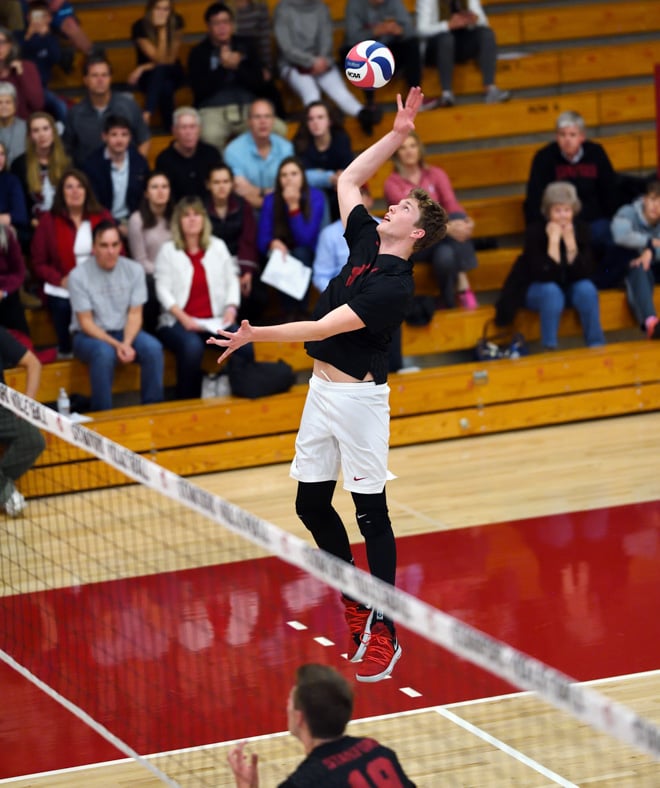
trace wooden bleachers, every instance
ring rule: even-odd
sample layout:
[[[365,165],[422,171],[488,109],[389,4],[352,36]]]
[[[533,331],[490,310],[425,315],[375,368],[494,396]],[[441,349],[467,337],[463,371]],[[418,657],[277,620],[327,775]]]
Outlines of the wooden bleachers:
[[[586,350],[573,350],[507,361],[467,364],[391,376],[391,446],[396,446],[658,409],[660,401],[660,357],[652,342],[633,342]],[[221,400],[200,400],[117,410],[100,414],[88,426],[93,430],[183,476],[288,461],[293,457],[294,440],[307,387],[299,384],[289,392],[253,402],[232,397]],[[40,495],[62,492],[62,463],[76,463],[75,469],[65,475],[67,487],[71,492],[123,483],[123,478],[105,467],[99,476],[99,463],[81,451],[67,448],[65,461],[58,437],[47,435],[47,449],[26,476],[26,489],[39,490]]]
[[[423,327],[403,326],[402,353],[408,357],[434,356],[451,351],[464,350],[475,346],[482,333],[484,324],[494,317],[494,306],[485,305],[473,310],[456,309],[436,312],[430,324]],[[68,391],[88,395],[90,391],[88,373],[85,365],[75,359],[43,365],[39,395],[40,402],[51,402],[55,400],[60,387],[64,386]],[[605,332],[636,327],[623,291],[605,291],[600,293],[601,321]],[[297,371],[310,370],[311,362],[302,344],[293,343],[262,343],[255,346],[255,355],[258,360],[273,361],[284,358]],[[497,250],[491,254],[491,264],[485,266],[484,278],[503,278],[513,261],[516,250]],[[117,369],[113,391],[117,393],[139,390],[139,366],[130,365]],[[537,340],[540,334],[537,314],[522,309],[516,321],[516,327],[531,341]],[[567,310],[562,317],[559,333],[561,337],[581,336],[581,326],[574,310]],[[433,292],[432,277],[428,266],[420,264],[415,269],[416,283],[419,292]],[[25,391],[25,371],[19,368],[5,371],[6,384],[20,391]],[[166,351],[165,386],[173,386],[175,381],[175,370],[172,356]],[[210,350],[205,360],[206,372],[216,371],[217,352]],[[47,320],[42,314],[39,319],[43,321],[42,332],[47,332]],[[656,305],[660,311],[660,293]]]
[[[656,62],[660,61],[660,41],[643,41],[625,44],[593,46],[556,51],[544,51],[498,61],[496,77],[499,86],[512,90],[569,85],[575,83],[602,80],[625,76],[641,77],[650,75]],[[135,56],[132,46],[107,48],[107,55],[113,67],[113,77],[116,83],[124,83],[135,66]],[[481,76],[475,64],[470,63],[457,67],[454,82],[454,88],[457,95],[480,94],[483,90]],[[80,67],[66,75],[59,75],[52,83],[55,89],[80,88],[82,76]],[[427,66],[424,70],[423,86],[427,95],[439,95],[441,87],[436,70]],[[397,92],[404,88],[398,79],[378,91],[381,103],[395,103]],[[290,112],[301,110],[300,102],[287,88],[282,91]],[[182,88],[178,93],[180,105],[192,102],[190,88]],[[191,44],[187,42],[182,49],[182,58],[186,60]],[[359,89],[350,87],[355,94],[361,97]]]
[[[597,31],[600,36],[646,32],[660,26],[660,14],[656,0],[628,0],[624,3],[605,2],[581,4],[572,3],[548,8],[528,8],[516,11],[488,11],[490,23],[495,31],[500,46],[516,45],[524,43],[589,38]],[[81,8],[77,14],[88,35],[95,41],[112,41],[129,38],[132,24],[143,15],[144,4],[137,2],[114,7]],[[185,34],[202,34],[207,30],[202,16],[209,3],[204,0],[187,0],[176,9],[186,17]],[[330,0],[328,4],[334,21],[339,22],[344,19],[345,0]],[[414,12],[414,0],[405,0],[409,11]],[[272,11],[278,0],[269,0],[268,4]],[[498,5],[516,0],[497,0]]]

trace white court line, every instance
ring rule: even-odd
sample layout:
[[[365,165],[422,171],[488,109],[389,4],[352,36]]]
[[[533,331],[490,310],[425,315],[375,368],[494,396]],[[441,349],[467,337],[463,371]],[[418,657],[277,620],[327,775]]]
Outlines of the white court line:
[[[564,788],[580,788],[576,784],[572,783],[528,756],[488,733],[483,729],[469,722],[450,711],[438,706],[435,711],[446,719],[508,755],[524,765]]]
[[[457,716],[450,713],[450,709],[495,702],[515,698],[523,698],[536,693],[529,691],[522,691],[464,701],[459,701],[441,706],[434,706],[360,718],[351,720],[350,725],[384,721],[428,713],[440,713],[448,718]],[[230,746],[244,741],[251,743],[290,736],[288,730],[243,738],[148,754],[140,757],[147,759],[154,759],[194,753]],[[134,758],[125,758],[80,766],[23,775],[0,780],[0,786],[26,780],[74,773],[91,769],[104,768],[134,762]],[[581,683],[588,685],[603,683],[614,683],[625,680],[660,675],[660,670],[650,670],[642,672],[591,680]],[[565,785],[573,786],[572,782]]]

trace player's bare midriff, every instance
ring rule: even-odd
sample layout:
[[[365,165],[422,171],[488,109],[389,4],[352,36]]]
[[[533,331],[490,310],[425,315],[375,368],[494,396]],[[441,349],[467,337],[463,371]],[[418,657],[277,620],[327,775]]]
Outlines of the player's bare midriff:
[[[341,383],[355,383],[372,381],[373,377],[372,373],[368,372],[363,379],[356,378],[340,370],[333,365],[318,359],[314,361],[313,370],[313,374],[322,379],[330,382]]]

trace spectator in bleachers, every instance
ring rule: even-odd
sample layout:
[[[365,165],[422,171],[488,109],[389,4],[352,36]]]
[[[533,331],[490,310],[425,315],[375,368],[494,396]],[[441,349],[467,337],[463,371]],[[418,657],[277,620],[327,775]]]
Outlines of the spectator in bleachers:
[[[172,191],[172,197],[175,202],[186,196],[196,195],[200,197],[205,194],[205,184],[208,173],[212,167],[222,163],[222,157],[216,147],[201,140],[201,121],[198,111],[192,107],[180,107],[174,111],[172,131],[174,138],[168,147],[156,157],[156,168],[164,172],[169,179]]]
[[[44,94],[39,73],[35,64],[29,61],[20,59],[20,47],[9,29],[0,26],[0,81],[10,82],[16,88],[16,115],[24,121],[32,112],[44,109]]]
[[[103,145],[86,159],[83,166],[98,201],[110,212],[117,223],[123,238],[127,238],[127,225],[129,216],[138,206],[144,192],[145,179],[149,171],[149,164],[132,143],[130,125],[127,119],[118,115],[107,115],[104,121]]]
[[[13,84],[6,82],[0,82],[0,142],[4,145],[9,165],[10,167],[15,159],[25,152],[27,127],[25,121],[16,115],[16,90]]]
[[[477,267],[477,259],[472,237],[475,223],[467,214],[456,197],[447,173],[440,168],[426,164],[424,148],[419,136],[411,131],[393,157],[394,170],[386,179],[384,185],[385,200],[389,204],[396,204],[408,195],[412,189],[421,187],[447,211],[449,218],[446,236],[439,242],[412,257],[413,262],[430,261],[440,292],[438,303],[442,308],[454,308],[457,304],[469,310],[477,307],[476,297],[470,288],[467,272]]]
[[[76,164],[80,166],[89,156],[103,144],[103,125],[107,115],[121,115],[129,121],[133,141],[142,155],[147,157],[150,140],[150,133],[144,121],[139,107],[131,96],[112,89],[112,75],[110,62],[104,54],[97,53],[90,56],[85,61],[83,78],[86,94],[81,101],[70,108],[67,116],[63,138],[66,148]]]
[[[339,212],[336,188],[338,177],[354,157],[350,138],[341,123],[334,117],[328,104],[323,101],[315,101],[306,107],[304,120],[300,124],[293,141],[296,154],[302,162],[306,172],[306,176],[310,186],[324,190],[328,204],[332,222],[339,218]]]
[[[28,218],[25,197],[19,179],[9,171],[7,154],[4,144],[0,141],[0,226],[12,227],[15,232],[27,230]]]
[[[268,291],[259,278],[260,270],[257,246],[257,225],[253,210],[250,204],[233,190],[234,182],[233,172],[228,165],[223,164],[213,168],[209,173],[207,182],[208,196],[206,207],[210,218],[213,235],[223,240],[227,246],[239,269],[241,296],[239,318],[252,320],[259,317],[264,311],[268,298]]]
[[[426,44],[426,63],[437,68],[443,92],[435,105],[442,107],[454,106],[453,81],[454,64],[475,60],[481,73],[487,103],[501,103],[510,99],[510,93],[497,87],[495,79],[497,48],[495,35],[482,8],[480,0],[418,0],[416,7],[418,35]]]
[[[155,333],[160,309],[156,295],[154,274],[156,258],[163,244],[171,239],[170,223],[173,209],[173,203],[169,179],[163,172],[156,170],[147,177],[144,192],[139,207],[130,217],[128,223],[128,239],[131,258],[140,263],[145,271],[147,285],[148,297],[143,309],[144,329],[150,333]]]
[[[619,208],[612,221],[612,233],[615,244],[624,249],[628,264],[628,268],[625,281],[629,304],[635,318],[647,337],[660,340],[660,325],[654,303],[653,295],[655,283],[660,282],[660,181],[655,180],[648,184],[646,194],[632,203]]]
[[[132,25],[131,36],[136,52],[137,66],[128,77],[128,84],[137,86],[145,95],[144,120],[149,125],[154,111],[159,110],[161,125],[167,129],[171,128],[175,102],[175,92],[184,82],[184,72],[179,59],[184,23],[183,17],[174,11],[173,0],[147,0],[143,17]]]
[[[285,157],[293,155],[294,150],[291,142],[273,131],[275,117],[274,108],[270,101],[263,99],[256,99],[250,106],[248,116],[248,129],[229,143],[224,154],[226,163],[230,166],[234,174],[234,187],[236,192],[247,200],[256,211],[260,210],[265,196],[273,190],[277,171],[281,162]]]
[[[58,341],[58,353],[61,358],[71,357],[71,338],[70,333],[71,311],[68,288],[69,275],[76,266],[86,261],[92,254],[92,236],[94,228],[102,221],[113,221],[110,213],[97,202],[86,175],[81,170],[67,169],[57,185],[51,210],[42,214],[32,240],[31,250],[32,266],[35,274],[42,283],[47,306],[52,318]]]
[[[121,256],[122,242],[118,229],[112,221],[103,221],[93,231],[93,255],[70,272],[69,283],[72,314],[73,354],[89,367],[91,394],[91,409],[95,411],[112,409],[112,385],[116,366],[137,363],[141,369],[141,404],[160,403],[163,399],[163,350],[159,341],[142,329],[142,308],[148,297],[144,269],[137,262]]]
[[[62,62],[62,51],[57,37],[51,30],[52,16],[46,2],[38,2],[30,4],[28,12],[28,23],[21,47],[21,53],[24,58],[34,63],[38,69],[44,93],[44,110],[52,115],[57,120],[63,123],[66,117],[68,108],[65,101],[48,88],[51,77],[51,69]]]
[[[75,15],[72,4],[67,0],[47,0],[48,7],[52,15],[51,26],[55,32],[60,33],[66,37],[73,45],[77,49],[85,55],[89,55],[93,49],[92,43],[84,31]]]
[[[589,224],[576,217],[581,208],[575,185],[564,182],[554,182],[545,187],[540,207],[545,221],[533,222],[527,228],[522,256],[528,282],[524,306],[540,314],[541,340],[544,349],[556,349],[558,342],[557,338],[560,318],[565,306],[573,307],[578,313],[587,347],[606,344],[600,321],[599,299],[598,292],[590,277],[594,274],[594,265],[590,242]]]
[[[403,75],[408,88],[422,85],[422,65],[419,41],[415,31],[412,17],[401,0],[347,0],[345,11],[345,37],[340,56],[342,62],[352,46],[364,40],[375,40],[387,46],[393,54],[395,63],[395,76]],[[375,94],[373,90],[365,91],[367,103],[373,105]],[[430,104],[429,99],[424,99],[423,109]]]
[[[582,207],[581,220],[589,223],[591,231],[591,244],[596,247],[612,245],[610,222],[616,208],[617,193],[615,171],[603,146],[586,138],[586,129],[583,117],[578,112],[569,111],[559,114],[556,123],[556,140],[546,145],[536,152],[531,165],[524,206],[526,224],[540,220],[542,216],[541,204],[543,193],[548,184],[557,181],[565,181],[574,185]]]
[[[40,430],[30,423],[4,408],[0,408],[0,442],[4,447],[0,461],[0,508],[11,517],[17,517],[24,511],[26,504],[24,496],[17,490],[15,483],[34,463],[45,447],[45,440]],[[26,385],[25,394],[36,400],[41,376],[41,364],[37,356],[18,341],[6,329],[0,329],[0,382],[4,382],[3,370],[18,367],[24,368],[26,375]]]
[[[276,250],[285,255],[290,254],[308,267],[312,266],[320,232],[323,225],[325,210],[325,199],[322,191],[309,186],[302,163],[295,156],[285,157],[279,166],[273,192],[265,196],[258,223],[258,249],[265,259]],[[306,313],[307,293],[299,302],[286,294],[279,292],[283,313],[282,323],[302,318]]]
[[[165,243],[157,256],[155,270],[156,292],[161,308],[157,335],[163,345],[175,354],[177,377],[175,392],[177,399],[199,398],[201,394],[202,368],[206,339],[214,334],[212,329],[235,324],[240,302],[240,285],[237,267],[224,241],[212,235],[210,221],[201,198],[185,197],[176,205],[171,224],[172,240]]]
[[[246,130],[249,105],[261,92],[263,84],[263,65],[260,61],[257,46],[253,39],[235,35],[234,11],[223,2],[214,2],[207,8],[204,16],[208,30],[207,36],[191,50],[188,61],[189,78],[193,89],[195,105],[200,113],[202,124],[202,139],[222,151],[228,139]]]
[[[11,227],[2,221],[3,216],[0,212],[0,325],[7,329],[17,331],[29,338],[30,333],[19,291],[25,279],[26,271],[24,260],[19,243]]]
[[[338,68],[335,62],[333,35],[333,25],[328,7],[323,0],[279,0],[274,11],[274,32],[279,51],[279,69],[281,77],[301,99],[304,106],[321,99],[321,92],[325,93],[346,115],[357,118],[365,134],[371,134],[374,123],[380,119],[380,111],[375,107],[363,106],[349,89],[343,74]]]
[[[41,214],[51,209],[57,185],[62,175],[71,165],[57,131],[53,117],[47,113],[39,112],[32,114],[28,120],[27,127],[26,151],[13,162],[12,171],[20,180],[26,197],[30,224],[35,228]]]
[[[238,36],[251,38],[255,41],[262,66],[263,83],[259,90],[258,97],[268,98],[273,104],[278,118],[285,119],[286,115],[280,92],[275,81],[276,72],[273,49],[273,29],[268,5],[261,0],[235,0],[234,5],[236,32]]]

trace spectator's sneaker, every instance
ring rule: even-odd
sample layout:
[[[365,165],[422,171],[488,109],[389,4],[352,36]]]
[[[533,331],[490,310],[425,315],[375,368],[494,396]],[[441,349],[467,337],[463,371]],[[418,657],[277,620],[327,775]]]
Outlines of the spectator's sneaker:
[[[470,310],[478,309],[478,303],[474,292],[470,289],[458,292],[459,302],[463,308]]]
[[[446,108],[454,106],[455,102],[454,94],[450,91],[443,91],[438,103],[438,106],[442,108]]]
[[[503,90],[492,84],[488,89],[485,96],[485,102],[490,104],[495,103],[502,103],[506,102],[510,99],[511,95],[509,91]]]
[[[420,109],[421,112],[428,111],[438,108],[440,106],[441,98],[437,98],[425,97],[422,102]]]
[[[347,655],[347,659],[352,662],[357,662],[363,657],[370,637],[370,629],[372,610],[342,595],[341,599],[345,607],[345,619],[349,628],[349,641]]]
[[[656,316],[651,316],[646,319],[645,324],[646,334],[649,339],[660,339],[660,322]]]
[[[8,479],[2,492],[2,508],[10,517],[17,517],[25,510],[26,502],[24,496],[16,489],[12,481]]]
[[[401,656],[402,651],[396,637],[382,620],[372,622],[370,635],[364,658],[356,674],[356,679],[361,682],[376,682],[387,678],[391,673],[396,663]]]

